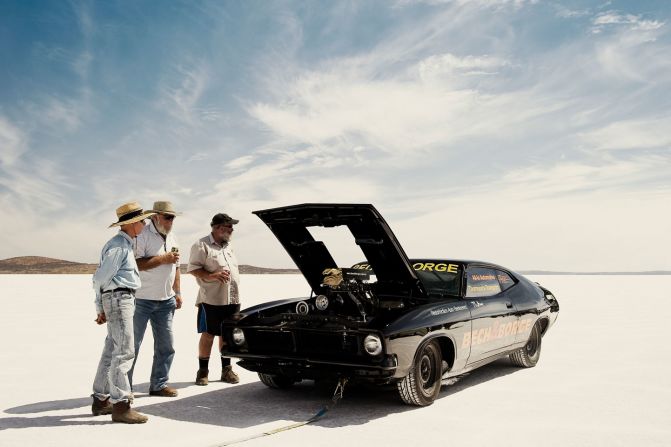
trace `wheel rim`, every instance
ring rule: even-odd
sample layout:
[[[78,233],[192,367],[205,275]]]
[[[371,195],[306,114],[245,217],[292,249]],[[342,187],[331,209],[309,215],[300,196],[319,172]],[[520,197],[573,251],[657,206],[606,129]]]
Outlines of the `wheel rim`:
[[[422,355],[421,359],[419,363],[419,373],[421,386],[422,390],[427,392],[431,390],[435,384],[435,357],[433,351],[430,349],[425,349]]]

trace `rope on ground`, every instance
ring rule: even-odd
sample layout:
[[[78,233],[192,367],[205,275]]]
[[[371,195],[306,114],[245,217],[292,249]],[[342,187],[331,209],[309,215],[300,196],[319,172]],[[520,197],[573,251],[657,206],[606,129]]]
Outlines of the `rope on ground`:
[[[343,398],[344,389],[348,379],[346,378],[340,378],[331,399],[331,403],[321,408],[317,413],[307,420],[281,427],[268,431],[259,433],[235,440],[229,441],[211,446],[212,447],[223,447],[241,443],[266,436],[300,427],[316,421],[320,419],[331,409],[336,406],[339,401]]]

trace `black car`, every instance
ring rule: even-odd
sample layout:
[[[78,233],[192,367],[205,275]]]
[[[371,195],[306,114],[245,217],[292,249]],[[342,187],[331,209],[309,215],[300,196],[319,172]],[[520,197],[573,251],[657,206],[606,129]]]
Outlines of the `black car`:
[[[221,354],[241,359],[239,365],[258,374],[263,383],[274,388],[288,387],[302,379],[325,380],[342,378],[382,385],[395,385],[404,403],[423,406],[431,404],[438,395],[442,382],[508,355],[515,365],[532,368],[539,360],[542,338],[557,318],[559,306],[551,292],[520,275],[500,266],[484,262],[441,259],[409,259],[384,219],[371,204],[303,204],[253,212],[271,229],[304,275],[312,290],[310,297],[274,301],[244,309],[236,318],[222,323],[222,333],[227,342]],[[314,239],[308,228],[347,226],[367,260],[348,268],[336,265],[324,243]]]

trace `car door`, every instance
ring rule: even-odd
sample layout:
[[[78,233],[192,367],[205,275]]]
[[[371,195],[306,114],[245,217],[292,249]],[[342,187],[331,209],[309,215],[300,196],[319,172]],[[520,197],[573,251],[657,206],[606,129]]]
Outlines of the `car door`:
[[[506,290],[503,290],[495,269],[484,266],[469,266],[466,271],[465,286],[465,299],[471,311],[472,319],[472,328],[470,337],[471,353],[468,364],[473,363],[486,359],[503,351],[515,341],[515,335],[512,330],[514,324],[517,320],[516,309]]]

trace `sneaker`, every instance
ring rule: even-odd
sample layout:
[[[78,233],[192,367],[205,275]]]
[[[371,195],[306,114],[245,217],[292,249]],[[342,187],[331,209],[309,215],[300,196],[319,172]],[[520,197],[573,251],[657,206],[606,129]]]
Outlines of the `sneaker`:
[[[197,373],[195,384],[200,386],[204,386],[208,385],[208,378],[209,370],[205,369],[199,369]]]
[[[92,405],[91,409],[94,416],[105,415],[112,414],[113,407],[111,403],[108,398],[104,400],[100,400],[94,396]]]
[[[227,367],[222,368],[221,381],[224,382],[233,384],[237,384],[239,382],[239,378],[237,374],[233,371],[231,366],[227,366]]]
[[[176,390],[175,388],[168,386],[165,387],[159,390],[150,390],[149,395],[153,396],[168,397],[176,397],[178,394],[177,388]]]

